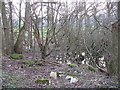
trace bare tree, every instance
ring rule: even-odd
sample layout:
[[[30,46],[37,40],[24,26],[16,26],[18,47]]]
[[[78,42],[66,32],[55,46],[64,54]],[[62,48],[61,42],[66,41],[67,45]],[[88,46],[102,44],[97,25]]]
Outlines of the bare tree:
[[[33,15],[31,15],[32,20],[34,24],[34,34],[37,40],[39,47],[41,51],[41,56],[44,60],[49,54],[50,56],[50,53],[55,49],[56,43],[54,46],[52,49],[49,49],[49,45],[51,41],[54,41],[55,44],[56,42],[55,35],[59,33],[54,31],[57,29],[56,28],[57,19],[60,5],[58,5],[58,9],[56,11],[57,11],[56,14],[57,13],[55,17],[53,17],[54,12],[53,14],[54,11],[55,13],[55,10],[52,9],[54,9],[53,6],[56,2],[42,2],[41,4],[40,2],[41,8],[40,10],[41,14],[39,19],[38,16],[37,16],[35,11],[33,11]],[[48,22],[46,24],[48,25],[44,28],[46,28],[46,36],[43,35],[44,30],[43,25],[44,25],[43,22],[44,24],[43,20],[44,21]],[[43,17],[43,11],[42,7],[43,9],[43,4],[47,5],[46,6],[46,15],[47,16]],[[41,33],[40,32],[39,28],[39,24],[41,24]],[[41,23],[40,22],[39,20],[41,20]],[[53,32],[53,34],[50,33]],[[34,6],[33,9],[35,8]]]

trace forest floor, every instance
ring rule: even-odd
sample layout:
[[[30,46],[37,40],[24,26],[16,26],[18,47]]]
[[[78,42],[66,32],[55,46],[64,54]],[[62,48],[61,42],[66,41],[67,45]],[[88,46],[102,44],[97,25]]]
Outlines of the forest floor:
[[[25,55],[24,53],[24,58],[20,60],[14,60],[10,58],[7,56],[3,56],[2,61],[2,63],[3,87],[10,87],[21,88],[19,87],[26,88],[97,88],[95,87],[104,88],[116,88],[117,86],[117,78],[115,77],[109,77],[104,74],[100,72],[98,72],[90,71],[86,65],[80,65],[77,67],[71,67],[67,65],[69,64],[63,63],[56,63],[55,60],[51,59],[46,59],[47,62],[41,62],[45,64],[31,65],[32,66],[25,65],[21,62],[23,61],[32,60],[32,54],[30,54],[26,53]],[[51,77],[50,74],[52,72],[62,72],[61,76],[60,76],[56,78]],[[49,80],[49,85],[47,82],[46,84],[40,83],[36,83],[36,80],[40,80],[43,79]],[[70,82],[70,80],[66,78],[69,76],[71,76],[78,79],[77,80],[76,82]],[[40,63],[41,61],[39,58],[39,54],[37,57],[36,55],[36,61],[37,59]]]

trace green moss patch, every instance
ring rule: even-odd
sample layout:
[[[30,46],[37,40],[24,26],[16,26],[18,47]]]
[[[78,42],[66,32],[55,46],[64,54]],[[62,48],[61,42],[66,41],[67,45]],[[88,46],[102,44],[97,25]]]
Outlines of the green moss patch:
[[[49,80],[47,79],[38,79],[34,82],[37,84],[44,84],[49,85]]]
[[[31,66],[36,63],[32,60],[26,60],[22,62],[24,63],[23,64],[30,66]]]
[[[21,54],[13,53],[15,54],[11,54],[10,57],[11,58],[16,60],[23,59],[23,55]]]
[[[75,64],[69,64],[68,66],[72,68],[75,67],[77,67],[77,65]]]

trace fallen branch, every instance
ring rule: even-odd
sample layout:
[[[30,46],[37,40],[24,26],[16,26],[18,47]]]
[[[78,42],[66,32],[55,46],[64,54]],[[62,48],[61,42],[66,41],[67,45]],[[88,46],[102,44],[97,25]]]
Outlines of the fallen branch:
[[[104,73],[108,76],[109,76],[109,72],[108,74],[107,69],[104,69],[100,67],[96,64],[96,66],[99,70],[100,71]]]
[[[108,76],[109,76],[109,72],[108,74],[107,69],[104,69],[100,67],[96,64],[96,68],[91,65],[90,66],[87,62],[86,64],[87,66],[92,68],[93,69],[95,70],[93,71],[98,71],[98,70],[103,73],[104,73]]]

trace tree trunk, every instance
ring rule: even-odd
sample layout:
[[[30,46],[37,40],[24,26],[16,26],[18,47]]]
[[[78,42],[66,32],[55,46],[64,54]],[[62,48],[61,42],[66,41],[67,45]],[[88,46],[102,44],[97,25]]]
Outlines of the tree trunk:
[[[118,3],[118,52],[119,50],[118,55],[118,84],[120,89],[120,0]]]
[[[9,2],[9,7],[10,11],[9,15],[10,23],[10,27],[11,35],[10,39],[11,45],[11,53],[14,53],[14,41],[13,32],[13,28],[12,15],[12,2]]]
[[[2,46],[3,42],[2,44],[2,37],[3,39],[2,34],[2,30],[1,17],[1,8],[0,10],[0,56],[2,56],[2,50],[3,50]],[[1,6],[1,2],[0,0],[0,4]]]
[[[20,0],[19,9],[19,30],[20,32],[21,24],[21,4],[22,4],[21,0]]]
[[[14,49],[15,53],[22,53],[23,49],[22,46],[22,42],[24,38],[23,39],[25,31],[24,28],[24,24],[23,26],[20,30],[17,40],[14,46]]]
[[[8,24],[9,26],[7,19],[5,7],[5,2],[2,2],[2,17],[3,27],[5,39],[5,52],[7,55],[11,54],[11,49],[10,44],[11,46],[10,41],[10,32],[9,28]]]
[[[26,2],[26,6],[25,17],[25,31],[29,32],[28,33],[27,41],[27,45],[28,51],[30,49],[30,45],[31,37],[31,32],[30,27],[31,29],[31,24],[30,11],[31,10],[30,7],[30,2]]]
[[[116,21],[113,25],[112,23],[112,36],[113,46],[112,48],[113,50],[112,49],[113,53],[114,58],[113,56],[112,58],[108,64],[108,72],[110,76],[115,75],[117,74],[118,62],[117,64],[118,52],[118,30],[117,32],[118,28],[118,26],[117,28],[118,24]]]
[[[46,58],[46,46],[43,46],[41,49],[41,58],[44,59]]]

